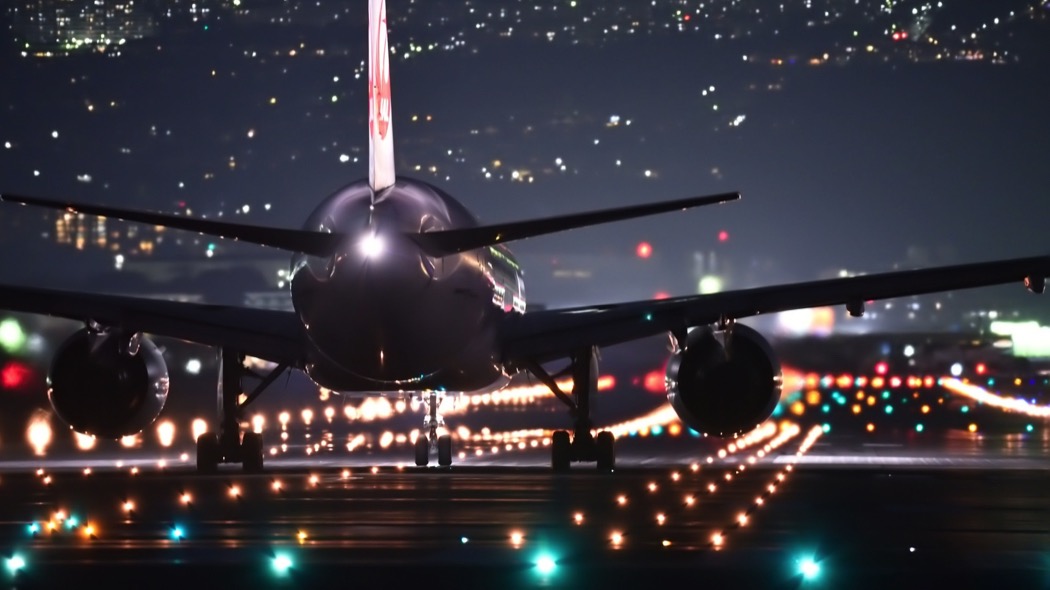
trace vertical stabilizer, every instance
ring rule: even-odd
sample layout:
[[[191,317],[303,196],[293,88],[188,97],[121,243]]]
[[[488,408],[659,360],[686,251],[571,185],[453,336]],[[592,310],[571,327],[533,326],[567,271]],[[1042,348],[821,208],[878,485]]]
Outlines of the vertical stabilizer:
[[[369,131],[370,135],[369,148],[369,180],[374,194],[394,184],[395,180],[391,100],[385,0],[369,0]]]

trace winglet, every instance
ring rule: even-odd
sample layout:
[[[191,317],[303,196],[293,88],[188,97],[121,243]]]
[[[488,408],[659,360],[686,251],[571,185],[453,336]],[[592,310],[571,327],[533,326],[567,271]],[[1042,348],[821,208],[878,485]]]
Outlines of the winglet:
[[[369,181],[374,195],[395,183],[391,98],[385,0],[369,0],[369,86],[368,90],[369,104]]]
[[[432,256],[444,256],[473,249],[576,228],[708,205],[718,204],[740,199],[739,192],[727,193],[651,203],[537,219],[466,228],[407,234],[423,251]]]

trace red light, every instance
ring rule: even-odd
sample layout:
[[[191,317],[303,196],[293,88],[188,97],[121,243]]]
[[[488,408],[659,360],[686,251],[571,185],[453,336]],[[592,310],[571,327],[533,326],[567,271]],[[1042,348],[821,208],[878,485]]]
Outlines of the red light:
[[[984,363],[978,363],[976,366],[976,370],[977,374],[982,375],[986,373],[986,367]]]
[[[666,292],[662,291],[659,291],[655,293],[654,292],[653,299],[656,300],[670,299],[670,294]]]
[[[888,364],[883,361],[876,364],[875,370],[878,375],[886,375],[888,371]]]
[[[665,382],[665,377],[663,372],[658,370],[653,370],[646,374],[644,378],[644,389],[649,392],[663,394],[661,393],[666,393]]]
[[[729,233],[725,230],[723,230],[718,233],[718,238],[719,242],[724,242],[728,241],[729,237]]]
[[[637,256],[644,259],[648,259],[652,254],[652,246],[647,242],[642,241],[638,244],[636,248],[636,252]]]
[[[683,16],[683,20],[685,21],[689,21],[691,20],[691,16],[690,14],[686,14]]]
[[[13,389],[25,385],[29,379],[30,375],[30,371],[28,367],[19,363],[13,361],[6,364],[0,374],[0,383],[5,388]]]

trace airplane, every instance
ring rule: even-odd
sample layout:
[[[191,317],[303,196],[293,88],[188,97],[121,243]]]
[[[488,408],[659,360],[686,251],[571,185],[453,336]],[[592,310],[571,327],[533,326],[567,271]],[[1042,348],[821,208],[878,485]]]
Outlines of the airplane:
[[[770,417],[780,397],[781,368],[765,337],[737,319],[800,308],[843,304],[851,316],[863,315],[867,301],[1015,282],[1041,294],[1050,271],[1050,255],[1018,258],[640,301],[527,312],[523,271],[505,243],[581,227],[733,201],[739,193],[712,195],[481,226],[466,207],[435,185],[395,174],[390,76],[385,0],[369,0],[368,104],[369,177],[344,186],[320,202],[299,229],[264,227],[8,193],[0,194],[1,201],[151,224],[291,251],[290,291],[294,311],[286,312],[0,284],[0,309],[71,318],[85,323],[58,348],[50,364],[48,397],[55,413],[75,431],[110,439],[140,432],[160,416],[170,387],[163,355],[147,334],[176,338],[217,348],[221,359],[217,390],[217,423],[196,440],[197,470],[213,474],[222,463],[240,463],[247,472],[263,470],[262,434],[240,431],[243,412],[285,371],[300,370],[322,387],[345,394],[417,397],[428,405],[423,434],[415,440],[415,464],[425,467],[435,451],[440,467],[452,464],[452,441],[436,411],[444,394],[500,389],[516,374],[531,373],[571,410],[572,432],[557,430],[551,438],[551,467],[557,471],[569,470],[572,462],[594,462],[604,472],[615,468],[614,436],[608,431],[595,432],[589,405],[598,377],[598,351],[603,347],[660,334],[669,334],[673,347],[664,377],[669,401],[684,425],[706,435],[730,437],[749,431]],[[246,366],[246,356],[270,361],[275,367],[264,375]],[[572,376],[572,390],[563,391],[556,380]],[[558,372],[546,368],[559,361],[568,363]]]

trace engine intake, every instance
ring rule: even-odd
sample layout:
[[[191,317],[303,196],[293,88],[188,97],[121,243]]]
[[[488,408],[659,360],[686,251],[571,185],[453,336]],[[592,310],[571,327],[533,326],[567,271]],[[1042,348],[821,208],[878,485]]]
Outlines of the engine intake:
[[[165,404],[169,386],[167,368],[161,353],[153,342],[143,335],[99,332],[86,328],[75,333],[61,345],[53,358],[49,373],[49,400],[56,414],[76,431],[102,438],[115,439],[140,432],[157,418]]]
[[[735,436],[749,431],[770,417],[780,398],[782,384],[781,367],[767,341],[755,329],[736,323],[730,330],[728,341],[724,346],[725,332],[720,333],[721,339],[709,328],[694,329],[688,336],[686,346],[674,354],[668,363],[665,381],[669,401],[683,423],[700,433],[722,437]]]

